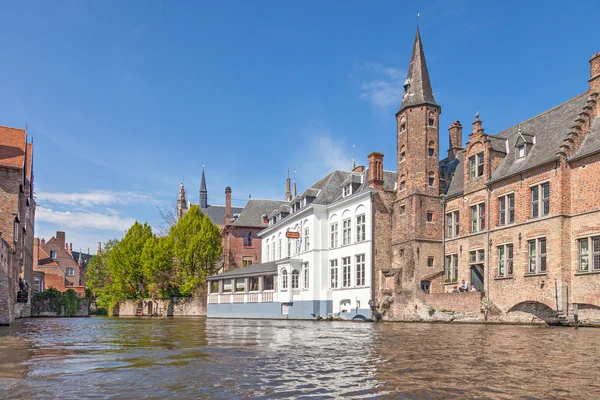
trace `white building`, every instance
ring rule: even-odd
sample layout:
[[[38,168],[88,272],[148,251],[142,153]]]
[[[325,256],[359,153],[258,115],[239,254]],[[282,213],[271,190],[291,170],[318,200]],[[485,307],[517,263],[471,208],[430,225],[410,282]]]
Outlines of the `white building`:
[[[262,240],[262,263],[207,278],[211,281],[208,308],[208,317],[235,317],[308,319],[331,316],[349,319],[359,316],[369,318],[372,294],[373,230],[371,196],[375,189],[367,187],[367,171],[358,166],[353,172],[333,171],[287,203],[275,210],[264,211],[270,225],[258,234]],[[395,173],[385,171],[384,179],[386,186],[394,185]]]

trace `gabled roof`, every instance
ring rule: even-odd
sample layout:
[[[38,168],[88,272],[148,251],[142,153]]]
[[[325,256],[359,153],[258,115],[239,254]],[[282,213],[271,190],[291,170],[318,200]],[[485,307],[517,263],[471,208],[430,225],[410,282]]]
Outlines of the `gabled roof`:
[[[232,224],[234,226],[261,227],[265,227],[269,224],[264,223],[262,218],[264,214],[270,215],[275,210],[277,210],[287,202],[278,200],[250,199],[241,212],[239,216]]]
[[[73,251],[71,254],[74,260],[75,260],[78,264],[80,255],[81,255],[82,261],[82,269],[85,270],[90,260],[94,255],[89,254],[81,252]]]
[[[217,205],[209,205],[205,208],[200,208],[200,212],[206,215],[215,225],[220,226],[224,226],[225,220],[225,206]],[[242,213],[243,207],[231,207],[231,215],[238,214]],[[193,204],[191,205],[198,206],[197,204]]]
[[[31,179],[31,172],[33,144],[27,142],[27,149],[25,149],[26,133],[25,129],[13,128],[4,126],[0,126],[0,166],[5,166],[15,168],[23,168],[25,155],[27,156],[27,161],[26,165],[27,171],[27,179]]]
[[[58,266],[58,264],[55,260],[51,258],[47,252],[40,246],[39,248],[38,257],[38,261],[37,259],[38,266]]]
[[[412,53],[407,75],[406,80],[404,84],[405,90],[399,112],[410,106],[426,104],[436,104],[433,94],[430,79],[426,62],[419,30],[417,26],[417,30]]]

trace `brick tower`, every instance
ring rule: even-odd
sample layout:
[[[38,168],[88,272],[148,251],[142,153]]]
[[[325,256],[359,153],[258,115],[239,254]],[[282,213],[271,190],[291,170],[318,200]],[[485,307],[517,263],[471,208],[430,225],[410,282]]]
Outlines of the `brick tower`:
[[[415,289],[420,289],[424,283],[431,292],[442,292],[441,279],[434,280],[443,270],[442,238],[443,226],[443,211],[439,177],[439,116],[442,108],[437,105],[434,98],[418,26],[400,108],[396,114],[397,126],[398,173],[397,196],[394,206],[392,241],[393,257],[392,264],[398,275],[396,282],[397,292],[409,302]]]

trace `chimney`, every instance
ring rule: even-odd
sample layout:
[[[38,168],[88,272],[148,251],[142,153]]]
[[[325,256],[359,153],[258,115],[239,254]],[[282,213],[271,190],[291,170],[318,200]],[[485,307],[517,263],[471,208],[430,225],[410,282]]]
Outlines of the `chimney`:
[[[40,239],[36,237],[35,239],[34,237],[33,259],[33,265],[35,269],[38,266],[39,262],[39,255]]]
[[[69,243],[69,252],[73,253],[72,252],[72,243]]]
[[[291,181],[289,173],[289,169],[288,167],[288,172],[286,180],[286,201],[291,201]]]
[[[45,238],[42,238],[41,241],[41,246],[44,246],[46,243]]]
[[[462,126],[459,120],[453,122],[449,128],[449,142],[448,157],[448,161],[454,160],[458,151],[462,150]]]
[[[225,189],[226,202],[225,209],[225,225],[229,225],[230,224],[231,216],[231,189],[228,185]]]
[[[365,167],[363,166],[356,166],[352,171],[352,172],[357,173],[363,173],[365,169]]]
[[[592,56],[590,60],[590,79],[588,80],[590,89],[590,94],[592,98],[596,103],[596,111],[597,115],[600,114],[600,52]]]
[[[97,255],[100,255],[101,254],[102,246],[101,242],[97,242]]]
[[[56,236],[56,237],[58,244],[59,245],[64,248],[66,246],[65,241],[65,232],[57,231]]]
[[[383,190],[384,179],[383,174],[383,160],[384,154],[379,152],[373,152],[368,155],[369,168],[368,173],[368,186],[375,189],[379,190]]]

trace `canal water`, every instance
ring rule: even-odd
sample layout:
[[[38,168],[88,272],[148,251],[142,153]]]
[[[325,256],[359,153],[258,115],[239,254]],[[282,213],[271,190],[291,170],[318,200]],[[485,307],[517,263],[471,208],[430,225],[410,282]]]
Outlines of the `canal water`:
[[[8,328],[0,328],[0,398],[100,399],[175,398],[239,399],[246,398],[361,398],[436,399],[464,398],[495,399],[600,399],[600,330],[525,326],[464,325],[287,321],[225,320],[182,318],[157,319],[92,317],[80,319],[31,319]]]

